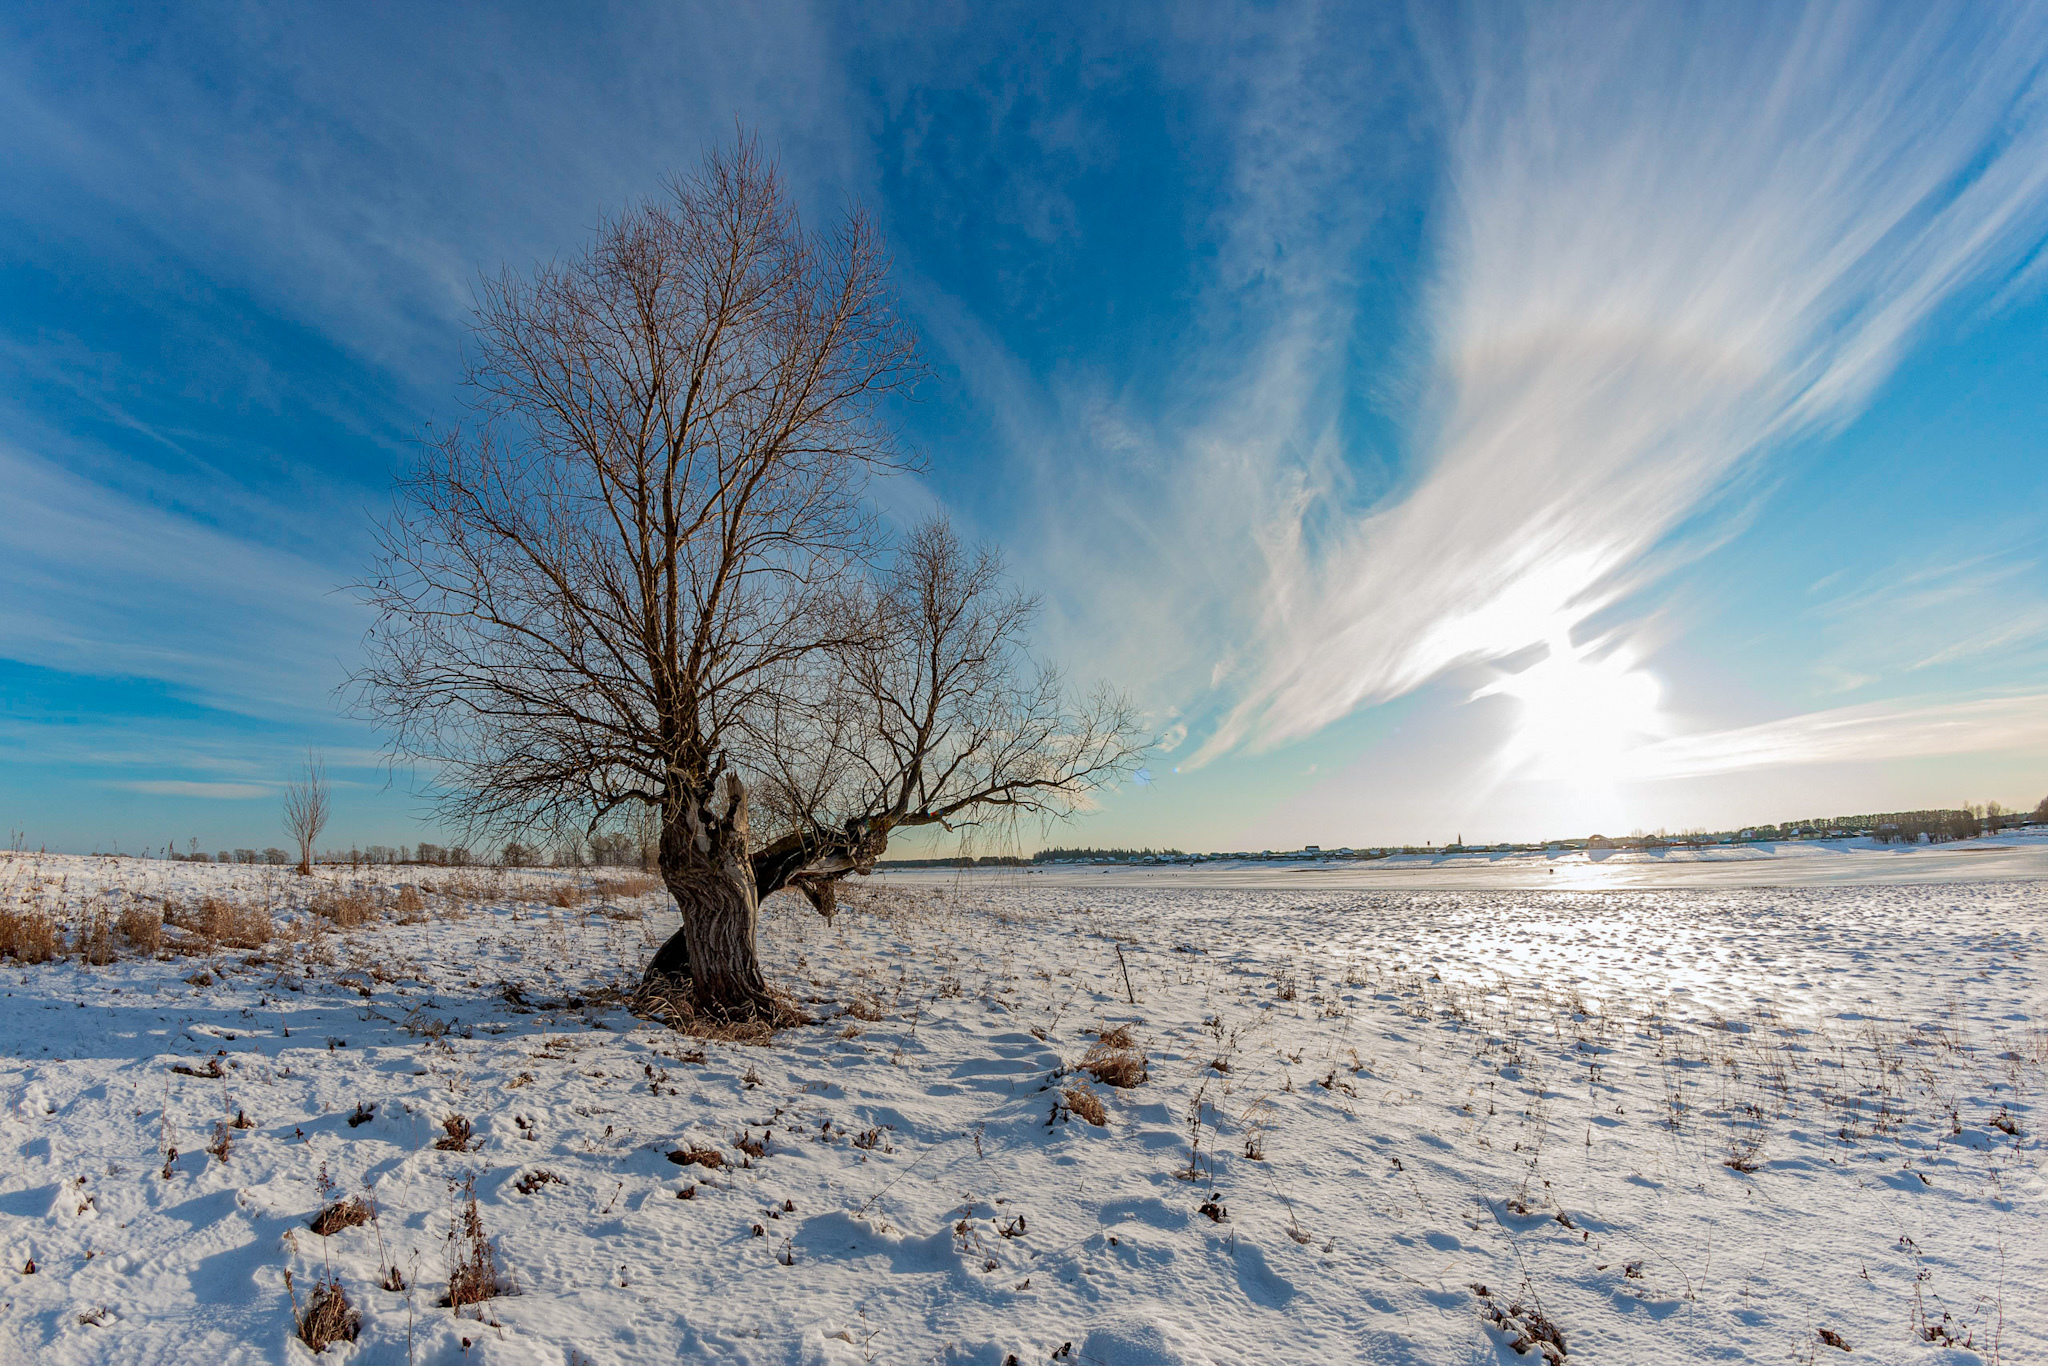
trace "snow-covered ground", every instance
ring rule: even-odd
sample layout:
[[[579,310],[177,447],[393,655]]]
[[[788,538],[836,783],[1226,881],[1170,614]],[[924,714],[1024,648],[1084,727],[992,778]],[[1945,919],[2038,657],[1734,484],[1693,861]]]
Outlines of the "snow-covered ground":
[[[75,936],[132,908],[251,939],[263,910],[275,933],[258,949],[170,933],[190,954],[1,966],[0,1361],[632,1364],[636,1362],[1524,1362],[1559,1354],[1574,1362],[1830,1361],[1844,1341],[1860,1361],[2048,1360],[2048,1202],[2037,1130],[2048,1048],[2040,973],[2048,884],[2030,880],[1557,889],[1548,884],[1456,890],[1393,877],[1370,886],[1232,886],[1228,877],[896,877],[868,884],[833,925],[784,897],[763,914],[769,971],[821,1020],[760,1046],[695,1039],[639,1021],[618,1003],[650,944],[672,926],[659,897],[616,885],[571,907],[568,873],[323,872],[326,916],[303,910],[309,889],[283,870],[27,856],[0,861],[0,904],[46,908]],[[469,1182],[507,1292],[456,1316],[446,1307],[454,1226]],[[333,1279],[362,1316],[358,1340],[314,1359],[293,1335],[293,1305]],[[1120,1090],[1077,1070],[1121,1026],[1143,1056],[1143,1083]],[[323,1205],[365,1195],[377,1218],[321,1237],[307,1226]],[[718,1154],[717,1168],[669,1160],[687,1150]]]

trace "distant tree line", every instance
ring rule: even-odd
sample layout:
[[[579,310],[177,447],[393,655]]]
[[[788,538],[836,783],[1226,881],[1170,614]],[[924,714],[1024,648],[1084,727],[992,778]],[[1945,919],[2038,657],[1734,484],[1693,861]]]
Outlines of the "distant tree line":
[[[1058,861],[1111,862],[1129,861],[1150,857],[1180,857],[1184,852],[1173,848],[1114,849],[1072,848],[1046,848],[1033,855],[1031,861],[1039,863]]]
[[[194,840],[190,849],[181,855],[174,846],[166,846],[167,857],[172,860],[205,863],[268,865],[288,865],[293,861],[286,850],[272,847],[259,851],[245,848],[211,854],[197,849]]]
[[[1012,855],[962,856],[916,859],[881,860],[875,865],[879,869],[895,869],[945,867],[971,868],[976,867],[1020,867],[1029,866],[1032,860]]]
[[[2048,797],[2031,813],[2008,809],[1996,802],[1968,805],[1951,809],[1935,809],[1816,818],[1746,828],[1753,838],[1778,839],[1851,834],[1867,835],[1882,842],[1939,842],[1976,837],[2038,821],[2048,821]]]

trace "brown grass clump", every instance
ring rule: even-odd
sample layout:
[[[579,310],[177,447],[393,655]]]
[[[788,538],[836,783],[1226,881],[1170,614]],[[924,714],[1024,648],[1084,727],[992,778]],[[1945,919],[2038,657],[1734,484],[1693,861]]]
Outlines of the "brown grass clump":
[[[322,892],[309,902],[309,909],[338,928],[345,929],[355,928],[379,918],[378,909],[368,898],[355,891],[336,891]]]
[[[267,908],[256,906],[239,907],[230,923],[230,932],[223,936],[223,942],[236,949],[256,949],[269,942],[275,934],[275,925]]]
[[[140,903],[131,903],[122,912],[118,921],[118,930],[130,946],[139,953],[154,955],[161,945],[163,937],[164,915],[160,910]]]
[[[846,1014],[857,1020],[872,1023],[884,1020],[885,1013],[881,1003],[872,996],[864,994],[856,994],[846,1008]]]
[[[632,899],[661,890],[663,885],[659,878],[645,874],[629,873],[622,876],[596,881],[591,888],[593,895],[603,899]]]
[[[222,899],[208,896],[202,900],[193,915],[193,928],[208,941],[219,942],[233,929],[234,909],[231,904]]]
[[[441,1303],[459,1314],[465,1305],[475,1304],[507,1292],[483,1225],[471,1177],[465,1184],[449,1234],[452,1257],[448,1291]]]
[[[212,946],[205,942],[199,931],[197,917],[184,909],[173,898],[165,897],[161,921],[157,931],[159,946],[172,954],[198,956],[211,952]],[[181,932],[176,936],[167,936],[164,931],[164,926],[172,927]]]
[[[167,914],[174,925],[197,936],[203,945],[247,949],[257,948],[268,942],[275,931],[268,909],[258,906],[242,906],[217,897],[206,897],[193,911],[181,913],[167,902]],[[193,946],[182,946],[190,952]]]
[[[399,887],[396,897],[394,908],[401,924],[417,924],[425,919],[425,903],[419,890],[410,884]]]
[[[461,1152],[470,1151],[473,1133],[470,1121],[460,1114],[452,1114],[442,1121],[444,1136],[433,1143],[436,1150]]]
[[[359,1226],[370,1221],[372,1215],[368,1204],[358,1196],[349,1199],[332,1203],[320,1210],[309,1222],[308,1227],[319,1236],[327,1237],[343,1229]]]
[[[38,911],[16,912],[0,908],[0,957],[11,957],[24,964],[39,964],[54,961],[61,948],[61,933],[56,923],[45,913]]]
[[[550,890],[545,899],[547,903],[557,908],[568,909],[578,906],[585,900],[588,894],[585,889],[572,883],[562,883]]]
[[[697,1165],[714,1170],[723,1167],[725,1160],[721,1152],[715,1149],[690,1147],[667,1153],[668,1160],[679,1165]]]
[[[1107,1122],[1107,1111],[1098,1097],[1085,1087],[1077,1086],[1066,1089],[1063,1094],[1068,1109],[1094,1127],[1105,1127]]]
[[[322,1279],[315,1286],[303,1310],[298,1308],[295,1291],[293,1295],[297,1334],[313,1352],[318,1353],[334,1342],[355,1342],[359,1331],[360,1315],[349,1303],[343,1289],[337,1281]],[[292,1287],[292,1274],[286,1271],[287,1289]]]
[[[95,910],[76,931],[73,946],[81,961],[93,966],[103,966],[115,961],[116,953],[113,922],[103,911]]]
[[[1101,1083],[1124,1089],[1135,1088],[1149,1078],[1145,1056],[1136,1046],[1127,1025],[1101,1033],[1079,1064],[1079,1070],[1087,1073]]]

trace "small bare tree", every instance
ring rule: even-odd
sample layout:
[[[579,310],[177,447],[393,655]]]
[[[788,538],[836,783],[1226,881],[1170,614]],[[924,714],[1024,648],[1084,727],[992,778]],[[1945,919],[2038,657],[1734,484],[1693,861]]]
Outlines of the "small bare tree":
[[[288,785],[284,798],[283,823],[288,836],[296,843],[299,852],[298,873],[310,877],[312,870],[313,847],[328,818],[328,801],[323,765],[309,752],[301,780]]]

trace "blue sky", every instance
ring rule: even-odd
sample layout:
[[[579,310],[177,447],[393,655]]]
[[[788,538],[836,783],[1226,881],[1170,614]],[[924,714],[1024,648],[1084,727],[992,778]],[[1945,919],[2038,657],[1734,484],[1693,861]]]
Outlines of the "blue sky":
[[[346,591],[415,433],[455,412],[466,312],[477,273],[576,250],[593,221],[745,124],[763,136],[814,216],[858,198],[878,214],[937,373],[906,417],[930,470],[875,490],[899,520],[939,507],[998,543],[1047,605],[1041,644],[1076,677],[1122,683],[1166,737],[1149,773],[1057,839],[1207,848],[1512,839],[1995,800],[2030,806],[2048,791],[2047,352],[2048,13],[2029,7],[1172,6],[754,6],[343,10],[18,8],[0,23],[0,823],[54,849],[275,844],[278,790],[310,746],[337,780],[337,842],[431,839],[407,780],[378,766],[379,737],[336,709],[367,619]]]

